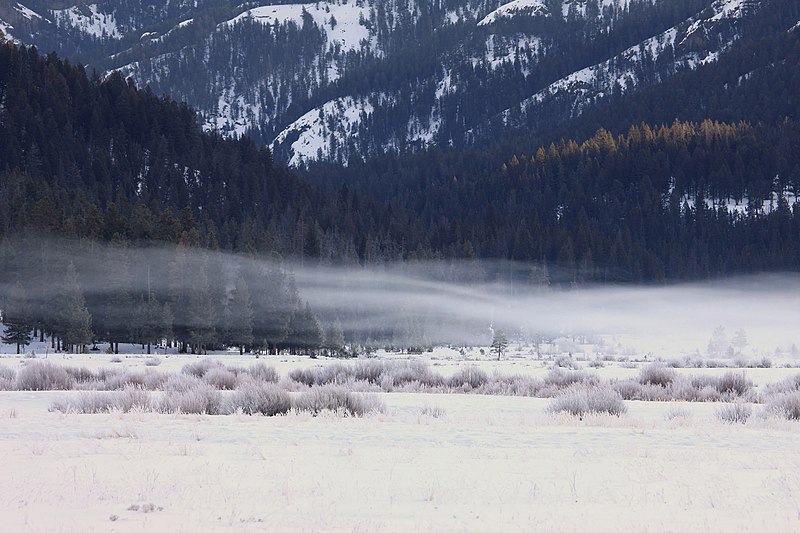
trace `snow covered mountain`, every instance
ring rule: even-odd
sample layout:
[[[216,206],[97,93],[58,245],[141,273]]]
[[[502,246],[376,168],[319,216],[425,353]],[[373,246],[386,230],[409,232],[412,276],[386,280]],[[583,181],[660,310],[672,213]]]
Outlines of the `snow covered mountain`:
[[[0,8],[0,29],[9,38],[86,63],[104,73],[116,69],[158,92],[189,103],[202,114],[204,127],[230,135],[250,135],[273,148],[277,157],[297,166],[319,159],[343,163],[387,152],[405,152],[433,145],[459,146],[482,141],[510,128],[542,127],[575,115],[603,100],[656,84],[683,70],[714,61],[740,37],[740,24],[769,0],[391,0],[327,0],[311,3],[253,0],[241,4],[227,0],[174,0],[164,3],[135,0],[95,0],[91,3],[59,0],[25,0]]]

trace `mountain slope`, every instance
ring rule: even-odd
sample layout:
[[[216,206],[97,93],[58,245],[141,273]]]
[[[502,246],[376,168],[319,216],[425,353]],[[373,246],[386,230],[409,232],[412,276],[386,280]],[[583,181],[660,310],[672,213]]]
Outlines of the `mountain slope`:
[[[299,166],[318,159],[344,163],[389,152],[400,153],[435,146],[464,146],[494,138],[499,128],[555,125],[610,93],[636,90],[714,58],[740,36],[738,20],[758,10],[760,0],[511,0],[364,1],[330,0],[305,4],[256,1],[241,6],[228,0],[180,1],[148,6],[132,0],[103,0],[78,6],[52,0],[28,0],[24,7],[5,9],[0,14],[13,37],[108,72],[116,68],[155,91],[189,103],[198,110],[204,127],[231,136],[250,135],[258,142],[272,146],[277,158]]]

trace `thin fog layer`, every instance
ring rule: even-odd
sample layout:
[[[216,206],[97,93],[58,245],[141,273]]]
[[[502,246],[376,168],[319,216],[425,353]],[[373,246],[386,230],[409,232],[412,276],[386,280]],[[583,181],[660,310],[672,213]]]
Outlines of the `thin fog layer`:
[[[460,284],[456,282],[434,281],[419,272],[438,266],[428,265],[412,274],[402,274],[397,269],[367,270],[363,269],[317,268],[297,269],[296,274],[301,293],[316,309],[327,310],[354,308],[368,310],[377,320],[402,321],[409,315],[432,317],[442,328],[431,334],[450,339],[482,337],[485,344],[491,343],[492,330],[503,328],[512,337],[520,331],[529,341],[538,336],[549,338],[566,336],[608,346],[665,356],[699,352],[705,355],[712,337],[731,342],[739,331],[744,331],[748,352],[782,349],[788,352],[798,340],[797,325],[800,320],[800,278],[796,274],[748,276],[712,282],[677,285],[665,287],[637,286],[589,287],[560,289],[503,282]],[[362,324],[350,323],[347,327],[357,329]]]
[[[64,282],[67,265],[74,264],[85,297],[111,305],[114,287],[122,281],[137,295],[156,294],[164,302],[177,292],[208,284],[214,298],[227,300],[238,277],[267,279],[259,273],[281,269],[302,300],[309,304],[323,326],[340,323],[348,342],[379,346],[490,345],[494,330],[503,329],[512,341],[526,342],[567,338],[578,344],[595,344],[595,353],[630,353],[677,356],[695,352],[706,355],[712,337],[729,347],[738,333],[738,348],[749,354],[768,355],[779,349],[791,354],[793,345],[800,344],[796,331],[800,318],[800,275],[776,274],[732,278],[718,281],[667,286],[573,286],[548,285],[540,265],[485,261],[385,264],[373,267],[316,265],[309,262],[278,262],[275,258],[259,259],[248,256],[167,247],[125,248],[82,242],[26,240],[0,246],[0,297],[5,301],[13,285],[20,280],[33,301],[50,302]],[[269,291],[261,291],[259,298],[269,298]],[[224,316],[217,317],[222,328]]]

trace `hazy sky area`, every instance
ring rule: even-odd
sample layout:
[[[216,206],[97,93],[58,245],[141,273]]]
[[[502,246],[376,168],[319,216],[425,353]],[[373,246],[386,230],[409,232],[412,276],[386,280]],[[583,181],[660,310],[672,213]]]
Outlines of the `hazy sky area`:
[[[673,358],[698,350],[705,356],[713,331],[723,326],[728,343],[740,328],[747,333],[746,355],[769,355],[779,348],[787,351],[800,342],[797,326],[800,322],[800,274],[768,274],[670,286],[617,286],[543,287],[526,284],[537,265],[485,261],[386,264],[374,267],[312,265],[306,263],[281,263],[293,276],[300,295],[323,321],[338,319],[346,332],[360,332],[380,344],[383,330],[407,330],[411,336],[421,335],[426,342],[438,344],[490,344],[493,329],[504,329],[512,339],[519,330],[531,337],[585,336],[610,347],[636,349],[638,353]],[[20,278],[33,298],[50,299],[64,279],[65,265],[72,261],[78,269],[84,294],[102,297],[113,286],[124,254],[129,257],[131,283],[136,291],[168,294],[171,283],[189,288],[198,283],[196,274],[207,261],[217,261],[228,290],[239,273],[260,271],[276,263],[226,253],[185,250],[178,268],[169,269],[178,255],[175,248],[156,247],[132,249],[48,241],[0,250],[8,258],[0,284],[2,295]]]

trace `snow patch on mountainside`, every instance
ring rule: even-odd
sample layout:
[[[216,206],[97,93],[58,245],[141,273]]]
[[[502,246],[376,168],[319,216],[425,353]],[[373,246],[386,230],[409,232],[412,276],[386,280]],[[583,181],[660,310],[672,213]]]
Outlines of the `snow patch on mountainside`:
[[[14,29],[12,25],[9,24],[2,20],[0,20],[0,29],[5,39],[12,42],[16,42],[16,40],[10,31]]]
[[[504,19],[510,19],[519,16],[531,16],[529,17],[541,16],[546,17],[551,16],[550,12],[544,4],[538,0],[513,0],[513,1],[503,5],[490,13],[480,21],[478,22],[478,26],[485,26],[493,24]]]
[[[14,8],[18,12],[25,18],[29,20],[33,20],[35,18],[42,20],[44,20],[42,16],[25,6],[20,3],[17,3]]]
[[[221,25],[231,26],[243,20],[249,19],[265,25],[282,24],[293,20],[299,27],[303,25],[303,11],[309,14],[316,25],[325,31],[329,45],[338,46],[344,51],[359,50],[363,47],[373,48],[376,42],[367,27],[361,23],[369,19],[369,6],[365,3],[360,6],[355,2],[343,4],[328,2],[319,3],[276,5],[266,6],[250,9]]]
[[[704,203],[707,209],[715,210],[724,209],[736,217],[746,217],[752,215],[768,215],[777,211],[780,207],[781,203],[785,203],[789,210],[792,210],[795,205],[800,204],[800,199],[788,186],[779,192],[773,191],[768,198],[750,201],[747,197],[740,200],[730,198],[720,199],[704,198]],[[685,205],[692,209],[696,209],[697,199],[694,195],[683,195],[678,202],[681,207]]]
[[[705,37],[717,24],[742,17],[741,0],[719,0],[712,5],[713,14],[705,17],[699,15],[690,19],[688,27],[683,23],[628,49],[604,62],[579,70],[553,83],[522,102],[519,106],[505,111],[503,115],[503,122],[507,124],[513,121],[516,112],[524,115],[554,98],[567,98],[572,100],[572,116],[578,115],[586,105],[597,98],[602,98],[616,91],[627,93],[637,88],[642,82],[640,73],[642,66],[655,61],[666,50],[672,47],[674,51],[676,68],[693,68],[700,64],[716,61],[719,52],[732,43],[721,43]],[[701,33],[709,48],[700,56],[692,50],[689,41],[696,33]],[[658,78],[644,81],[650,83],[659,82]]]
[[[310,161],[329,159],[333,154],[333,144],[340,144],[343,138],[358,142],[358,128],[374,110],[373,100],[378,100],[378,105],[386,98],[381,95],[371,98],[361,98],[347,97],[334,99],[306,113],[283,130],[273,141],[273,146],[281,146],[291,142],[289,146],[292,153],[289,165],[298,166]],[[330,143],[332,136],[337,143]],[[290,141],[296,136],[296,140]]]
[[[58,25],[62,27],[70,27],[75,28],[85,34],[98,38],[104,38],[119,39],[123,37],[122,33],[119,30],[113,13],[108,14],[99,11],[97,4],[92,4],[85,7],[74,6],[63,10],[53,10],[52,13]]]

